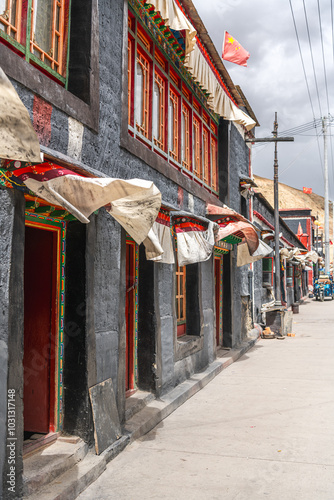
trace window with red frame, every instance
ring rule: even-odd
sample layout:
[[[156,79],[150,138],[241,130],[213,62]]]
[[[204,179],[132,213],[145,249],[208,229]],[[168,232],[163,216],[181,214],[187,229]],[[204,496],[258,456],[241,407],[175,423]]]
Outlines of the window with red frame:
[[[191,113],[189,107],[184,103],[182,103],[182,112],[181,127],[182,131],[181,142],[181,146],[182,166],[186,168],[187,170],[191,171]]]
[[[273,286],[273,257],[264,257],[262,260],[262,280],[263,286]]]
[[[193,118],[193,154],[194,170],[194,174],[200,179],[202,179],[202,169],[201,148],[202,137],[201,132],[201,124],[199,119],[195,115]]]
[[[216,122],[210,114],[194,97],[194,93],[183,80],[172,62],[168,60],[161,47],[156,44],[131,9],[129,7],[128,37],[128,130],[131,135],[139,140],[147,147],[161,156],[189,177],[194,179],[211,192],[218,193],[218,177],[217,173],[218,159],[217,134],[218,128]]]
[[[177,268],[176,269],[176,303],[177,325],[177,335],[178,337],[186,334],[186,266],[180,266],[176,264]]]
[[[171,160],[179,161],[179,133],[180,111],[180,95],[172,88],[170,88],[169,101],[169,125],[168,129],[169,137],[169,152]]]
[[[10,46],[29,62],[40,68],[44,72],[51,74],[54,78],[66,86],[67,82],[69,15],[70,0],[0,0],[0,41]]]

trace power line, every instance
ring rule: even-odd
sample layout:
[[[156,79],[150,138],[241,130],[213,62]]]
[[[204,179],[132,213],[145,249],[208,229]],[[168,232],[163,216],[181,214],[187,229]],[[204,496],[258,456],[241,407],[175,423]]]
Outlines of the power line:
[[[292,4],[291,0],[289,0],[291,12],[293,20],[296,36],[300,55],[304,74],[304,76],[307,88],[309,98],[312,110],[313,118],[315,118],[315,115],[312,101],[309,87],[306,74],[304,62],[301,49],[298,33]]]
[[[327,111],[329,115],[330,110],[328,93],[327,78],[327,74],[325,60],[324,52],[323,37],[323,33],[321,20],[320,7],[319,0],[317,0],[318,8],[319,22],[320,28],[321,42],[322,50],[322,54],[324,70],[325,83],[327,102],[327,106],[328,110]]]
[[[310,50],[312,63],[314,76],[315,80],[316,89],[318,100],[319,108],[320,112],[320,116],[322,116],[322,112],[321,107],[319,92],[317,80],[315,68],[313,54],[309,28],[308,19],[306,11],[305,0],[303,0],[304,11],[306,24],[308,36]]]

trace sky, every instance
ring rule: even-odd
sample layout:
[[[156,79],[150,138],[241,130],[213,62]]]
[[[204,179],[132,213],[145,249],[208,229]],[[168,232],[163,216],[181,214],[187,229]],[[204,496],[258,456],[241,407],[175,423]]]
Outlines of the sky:
[[[240,85],[260,124],[255,130],[256,137],[268,137],[272,135],[275,112],[277,112],[279,134],[290,129],[296,130],[281,135],[295,136],[294,142],[278,143],[279,181],[299,189],[310,186],[316,194],[324,196],[324,139],[320,119],[334,114],[334,48],[332,35],[333,25],[332,0],[192,0],[219,54],[221,53],[224,31],[228,31],[250,54],[246,68],[224,60],[225,66],[235,85]],[[273,178],[274,143],[253,146],[252,156],[253,173],[268,178]],[[333,165],[334,141],[330,134],[334,132],[334,123],[328,117],[328,161],[329,199],[334,201],[334,170]],[[321,24],[320,30],[319,9]]]

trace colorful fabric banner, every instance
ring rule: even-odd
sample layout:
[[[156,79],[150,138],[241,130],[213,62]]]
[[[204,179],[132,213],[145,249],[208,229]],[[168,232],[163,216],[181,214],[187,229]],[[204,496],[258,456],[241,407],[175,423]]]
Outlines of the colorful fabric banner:
[[[160,12],[162,18],[165,22],[166,26],[169,26],[172,30],[179,31],[184,31],[186,36],[185,37],[186,44],[185,49],[186,60],[189,53],[194,49],[195,43],[196,30],[178,6],[175,0],[151,0],[147,2],[154,6],[156,12]]]
[[[97,208],[105,207],[108,213],[115,218],[134,240],[139,244],[146,238],[158,214],[161,204],[161,193],[152,182],[139,179],[128,180],[108,178],[85,177],[72,171],[49,162],[36,165],[21,167],[20,162],[15,162],[7,169],[2,169],[1,176],[8,187],[14,187],[39,197],[53,205],[59,205],[75,216],[78,220],[84,223],[90,223],[88,218]],[[161,251],[157,248],[157,255]]]
[[[19,97],[13,86],[1,68],[0,69],[0,158],[7,159],[12,159],[37,163],[41,161],[39,141],[32,125],[29,114]]]
[[[225,30],[223,45],[222,59],[229,61],[242,66],[247,66],[247,61],[250,56],[249,52],[244,49],[239,42],[226,31]]]
[[[303,193],[310,194],[312,194],[312,188],[303,187]]]
[[[175,262],[171,231],[170,226],[170,216],[169,211],[161,209],[160,210],[157,217],[147,237],[144,241],[146,252],[146,259],[161,263],[174,264]],[[158,255],[157,248],[162,253]]]
[[[256,231],[253,225],[244,217],[228,207],[219,207],[215,205],[207,204],[207,212],[211,217],[219,226],[219,230],[217,236],[217,241],[226,237],[232,234],[241,238],[245,242],[247,243],[250,255],[253,255],[259,245],[259,239]]]
[[[215,239],[215,234],[218,229],[218,225],[210,221],[207,224],[200,221],[195,218],[183,216],[172,217],[177,240],[177,256],[179,266],[182,266],[194,263],[206,261],[211,257],[213,250]]]

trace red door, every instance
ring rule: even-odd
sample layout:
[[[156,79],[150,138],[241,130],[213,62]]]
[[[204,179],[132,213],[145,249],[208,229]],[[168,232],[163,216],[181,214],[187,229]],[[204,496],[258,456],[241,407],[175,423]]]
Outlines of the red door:
[[[221,285],[222,277],[222,273],[221,258],[216,256],[214,260],[215,268],[215,291],[216,325],[216,345],[222,344],[221,333],[222,327],[221,322],[222,300]]]
[[[133,391],[135,387],[134,360],[135,362],[135,330],[134,326],[135,304],[135,288],[136,284],[135,265],[135,244],[127,240],[126,245],[126,306],[125,310],[126,318],[126,381],[126,391]]]
[[[30,227],[26,227],[24,273],[24,357],[23,361],[24,371],[24,430],[28,432],[48,433],[50,425],[50,375],[52,354],[51,350],[52,332],[52,313],[53,291],[55,284],[55,269],[53,255],[55,249],[53,232]]]

